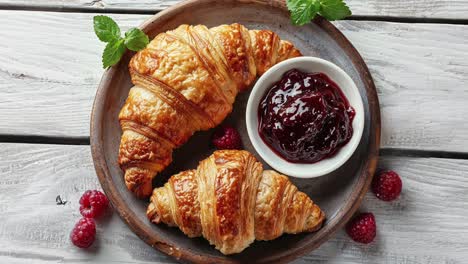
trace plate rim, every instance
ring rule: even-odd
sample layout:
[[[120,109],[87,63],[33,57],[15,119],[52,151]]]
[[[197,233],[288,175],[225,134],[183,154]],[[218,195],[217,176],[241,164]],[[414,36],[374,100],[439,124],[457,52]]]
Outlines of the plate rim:
[[[296,247],[282,253],[274,255],[269,259],[263,259],[262,261],[288,262],[308,253],[322,244],[338,231],[353,215],[359,207],[368,189],[376,169],[379,155],[381,122],[380,115],[380,107],[375,85],[367,66],[360,54],[352,44],[333,24],[321,17],[317,17],[313,22],[333,38],[350,59],[358,71],[360,78],[363,80],[368,101],[370,126],[369,143],[365,152],[362,172],[351,192],[350,199],[319,232],[320,236],[300,247]],[[126,201],[120,196],[110,174],[104,155],[103,133],[101,127],[105,111],[103,102],[109,89],[109,84],[116,75],[119,63],[104,72],[98,87],[91,112],[90,133],[90,142],[93,161],[96,173],[102,187],[118,214],[131,230],[148,244],[164,253],[173,257],[180,261],[186,261],[198,263],[238,263],[239,261],[235,259],[228,260],[224,258],[200,255],[196,254],[185,248],[179,248],[163,238],[149,236],[145,224],[134,218]],[[145,29],[157,20],[166,20],[176,15],[179,11],[193,6],[215,2],[219,3],[219,0],[189,0],[177,4],[151,17],[139,27]],[[277,8],[284,12],[288,12],[284,1],[278,0],[261,1],[251,0],[221,0],[224,2],[244,4],[249,2]],[[124,56],[132,55],[128,50]]]

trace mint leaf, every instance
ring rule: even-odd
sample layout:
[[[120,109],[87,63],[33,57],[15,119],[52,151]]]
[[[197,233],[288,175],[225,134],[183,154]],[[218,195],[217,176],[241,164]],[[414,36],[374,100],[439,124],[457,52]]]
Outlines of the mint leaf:
[[[348,6],[342,1],[344,0],[320,0],[320,4],[321,6],[320,11],[320,15],[321,15],[328,20],[332,21],[342,19],[351,15],[352,13]]]
[[[320,9],[320,2],[317,0],[288,0],[287,3],[288,10],[291,12],[291,20],[294,25],[303,25],[310,22],[316,15]]]
[[[121,34],[119,26],[117,24],[112,18],[105,16],[99,15],[101,16],[96,16],[93,18],[94,26],[94,30],[97,36],[101,41],[105,42],[109,42],[120,39],[120,34]]]
[[[287,7],[291,14],[291,20],[294,25],[303,25],[307,23],[311,20],[318,14],[322,15],[326,19],[331,21],[341,19],[351,15],[351,12],[348,6],[341,0],[287,0]]]
[[[126,50],[124,43],[124,39],[120,38],[120,39],[109,42],[106,46],[103,53],[102,58],[103,68],[106,69],[118,63],[125,52]]]
[[[125,46],[129,49],[133,51],[138,51],[146,47],[146,46],[149,42],[149,38],[148,37],[144,32],[137,28],[132,28],[125,33]]]
[[[149,42],[148,36],[142,31],[136,28],[132,28],[125,33],[125,38],[122,38],[120,29],[116,22],[110,17],[100,15],[93,18],[94,28],[97,37],[102,41],[108,43],[105,48],[102,57],[103,68],[105,69],[118,63],[125,52],[127,48],[134,51],[138,51],[146,47]]]

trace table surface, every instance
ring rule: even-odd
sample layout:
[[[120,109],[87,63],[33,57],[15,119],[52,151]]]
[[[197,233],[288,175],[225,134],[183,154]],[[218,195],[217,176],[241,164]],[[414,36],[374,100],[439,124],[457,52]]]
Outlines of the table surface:
[[[100,188],[92,162],[89,144],[89,122],[92,102],[102,72],[100,58],[103,46],[94,36],[91,19],[95,14],[108,13],[126,28],[140,24],[154,13],[178,2],[173,0],[0,0],[0,149],[0,263],[173,263],[172,259],[151,248],[134,235],[115,213],[98,222],[98,239],[89,251],[76,249],[69,242],[69,232],[79,217],[78,199],[85,190]],[[360,210],[374,212],[379,230],[376,241],[367,246],[352,242],[342,230],[320,247],[294,263],[467,263],[468,251],[468,0],[347,0],[354,14],[350,19],[333,23],[345,34],[361,53],[369,67],[377,87],[382,113],[382,134],[380,167],[393,169],[400,173],[404,182],[402,196],[393,203],[382,202],[370,194],[366,195]],[[55,199],[58,194],[69,202],[64,205],[56,205]]]

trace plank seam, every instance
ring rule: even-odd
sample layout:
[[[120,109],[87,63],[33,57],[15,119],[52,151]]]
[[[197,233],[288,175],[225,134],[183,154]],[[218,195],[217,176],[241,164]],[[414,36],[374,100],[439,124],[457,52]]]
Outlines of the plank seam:
[[[90,145],[90,137],[69,137],[55,136],[23,135],[0,135],[0,143],[15,143],[38,144],[44,144],[67,145]]]
[[[430,158],[456,159],[468,160],[468,152],[445,151],[427,150],[406,149],[400,148],[384,148],[380,150],[380,156],[392,156],[407,157]]]
[[[90,137],[67,137],[59,136],[17,135],[0,135],[0,143],[33,144],[69,145],[90,145]],[[381,148],[379,153],[381,157],[390,156],[408,157],[429,158],[460,159],[464,160],[468,160],[468,152],[445,151],[431,150],[403,149],[405,148]]]
[[[49,5],[33,6],[35,5],[27,6],[23,6],[12,4],[0,4],[0,10],[23,11],[57,12],[76,13],[93,13],[100,14],[98,13],[111,14],[130,14],[153,15],[163,10],[164,9],[146,9],[110,8],[98,8],[90,6],[89,7],[55,6]],[[401,23],[418,23],[423,24],[427,23],[434,24],[468,25],[468,19],[435,18],[421,17],[407,17],[385,16],[359,15],[354,15],[345,19],[345,20],[356,21],[375,21]]]
[[[443,24],[464,25],[468,25],[468,19],[461,19],[439,18],[415,17],[405,17],[383,16],[366,16],[356,15],[347,18],[344,20],[359,21],[369,21],[392,22],[396,23],[417,24]]]

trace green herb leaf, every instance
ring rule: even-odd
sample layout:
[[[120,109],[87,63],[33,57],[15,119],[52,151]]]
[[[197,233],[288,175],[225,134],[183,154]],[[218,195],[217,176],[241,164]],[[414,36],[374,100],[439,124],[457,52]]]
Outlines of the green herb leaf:
[[[311,21],[318,14],[331,21],[345,18],[351,14],[349,7],[341,0],[287,0],[287,5],[288,9],[291,13],[291,20],[294,25],[303,25]]]
[[[94,26],[94,30],[97,36],[101,41],[105,42],[109,42],[120,39],[120,34],[121,34],[119,26],[117,24],[112,18],[105,16],[99,15],[101,16],[96,16],[93,18]]]
[[[120,38],[120,39],[109,42],[106,46],[103,53],[102,58],[103,68],[106,69],[118,63],[125,52],[126,50],[124,43],[124,39]]]
[[[133,51],[138,51],[145,48],[148,43],[149,43],[149,39],[147,35],[144,32],[137,28],[132,28],[125,33],[125,44],[127,48]]]
[[[105,69],[118,63],[125,52],[127,48],[134,51],[138,51],[146,47],[149,42],[148,36],[142,31],[136,28],[132,28],[125,33],[125,38],[122,38],[120,29],[116,22],[110,17],[100,15],[93,18],[94,28],[97,37],[102,41],[108,43],[105,48],[102,57],[102,62]]]
[[[351,15],[352,13],[348,6],[342,1],[344,0],[320,0],[321,7],[320,10],[320,15],[321,15],[328,20],[332,21],[342,19]]]
[[[310,22],[316,15],[320,9],[320,2],[317,0],[288,0],[287,3],[288,10],[291,12],[291,20],[294,25],[303,25]]]

